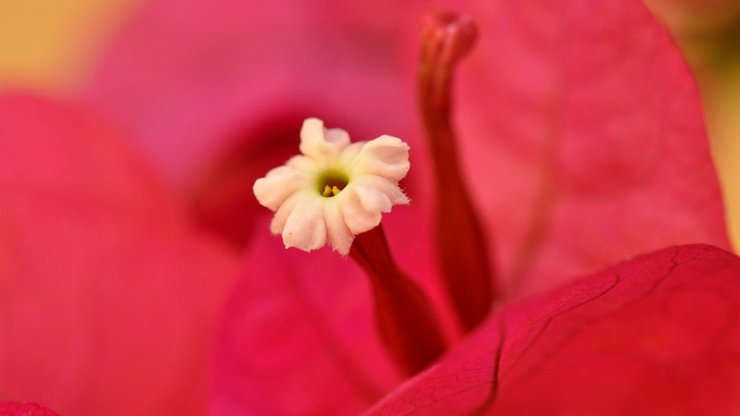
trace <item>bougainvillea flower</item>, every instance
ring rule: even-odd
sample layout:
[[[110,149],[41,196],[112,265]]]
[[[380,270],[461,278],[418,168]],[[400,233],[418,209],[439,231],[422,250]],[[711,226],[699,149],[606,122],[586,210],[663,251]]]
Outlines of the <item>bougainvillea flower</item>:
[[[67,415],[198,414],[205,413],[207,359],[214,319],[235,271],[235,255],[196,231],[174,197],[126,147],[128,139],[81,109],[26,95],[4,95],[0,97],[0,301],[0,400],[39,402]]]
[[[225,414],[258,413],[332,414],[363,411],[405,378],[390,361],[375,329],[369,291],[362,272],[351,261],[327,252],[287,253],[277,239],[252,232],[269,226],[242,198],[251,198],[249,184],[286,159],[303,116],[315,114],[366,139],[387,132],[409,141],[414,168],[404,185],[415,204],[397,210],[384,222],[393,255],[403,269],[411,271],[443,316],[451,316],[440,269],[433,259],[448,257],[454,266],[456,239],[447,240],[454,250],[435,252],[434,211],[442,195],[455,202],[458,188],[439,185],[450,174],[463,182],[481,219],[486,255],[459,262],[483,270],[490,259],[497,279],[499,297],[511,301],[635,255],[679,243],[705,242],[726,248],[722,203],[707,146],[698,98],[691,76],[669,37],[638,1],[577,3],[482,1],[463,6],[480,27],[480,42],[460,69],[456,111],[459,169],[441,171],[431,161],[441,153],[425,146],[413,103],[418,27],[427,6],[373,1],[374,10],[390,10],[389,19],[378,19],[357,1],[328,6],[324,1],[286,1],[267,5],[224,0],[216,4],[178,4],[170,0],[154,0],[143,8],[113,45],[90,89],[97,105],[137,133],[141,150],[187,192],[196,183],[208,156],[220,150],[234,157],[219,158],[204,185],[195,192],[207,224],[240,244],[252,238],[240,282],[227,311],[215,359],[214,409]],[[450,339],[459,338],[457,323],[442,322]],[[228,145],[219,137],[235,137]]]
[[[304,121],[301,131],[300,150],[302,154],[289,159],[285,165],[273,169],[255,182],[253,189],[259,203],[275,212],[270,229],[275,234],[281,234],[286,247],[296,247],[305,251],[311,251],[329,244],[341,254],[347,255],[355,235],[368,231],[380,223],[382,213],[390,212],[392,205],[409,203],[408,199],[397,184],[409,171],[408,146],[398,138],[385,135],[368,142],[356,142],[351,144],[347,132],[337,128],[325,129],[322,120],[311,118]]]

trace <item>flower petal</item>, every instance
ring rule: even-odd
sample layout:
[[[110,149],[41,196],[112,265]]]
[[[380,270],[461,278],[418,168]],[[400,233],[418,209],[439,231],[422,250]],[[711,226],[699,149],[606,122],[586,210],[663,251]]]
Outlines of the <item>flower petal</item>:
[[[365,144],[354,158],[350,161],[344,162],[350,164],[350,170],[352,175],[372,174],[397,182],[404,178],[408,172],[410,167],[409,158],[409,146],[401,140],[395,137],[383,135]]]
[[[350,139],[346,131],[339,129],[335,129],[325,130],[323,121],[316,118],[308,118],[304,122],[300,132],[300,149],[301,153],[309,157],[315,161],[322,161],[331,162],[335,160],[343,148],[349,145]]]
[[[305,173],[290,166],[283,165],[273,169],[263,178],[258,179],[254,184],[253,191],[260,204],[268,208],[275,212],[285,201],[289,196],[298,190],[307,186],[308,179]]]
[[[315,161],[308,157],[301,155],[297,155],[290,158],[285,164],[285,165],[304,172],[317,172],[321,170],[321,167],[316,165],[318,164]]]
[[[369,414],[397,414],[462,415],[466,414],[567,415],[589,414],[610,415],[700,414],[713,415],[731,414],[737,407],[737,394],[740,386],[740,259],[732,254],[709,246],[695,245],[667,249],[640,257],[523,303],[509,306],[487,322],[483,328],[440,363],[408,383],[377,405]]]
[[[352,178],[353,185],[360,185],[369,187],[377,190],[385,194],[393,205],[402,205],[409,204],[410,200],[396,183],[380,176],[372,175],[360,175]]]
[[[353,183],[351,188],[359,198],[362,206],[365,211],[372,212],[380,212],[385,213],[390,212],[392,205],[390,198],[383,192],[370,186],[363,184]]]
[[[339,128],[331,128],[325,130],[325,140],[329,143],[335,144],[338,147],[343,149],[345,147],[350,144],[350,137],[347,131],[343,129]]]
[[[332,247],[338,252],[343,255],[347,255],[355,236],[350,230],[345,222],[338,203],[325,203],[323,209],[324,215],[324,219],[326,226],[328,239]]]
[[[323,210],[321,196],[315,197],[304,197],[299,200],[288,216],[282,234],[284,244],[286,248],[291,247],[295,247],[305,251],[311,251],[323,247],[326,242],[327,235],[326,226],[324,222]]]
[[[380,211],[371,211],[366,209],[363,205],[363,197],[359,196],[362,190],[355,187],[350,183],[338,196],[341,200],[341,210],[344,220],[348,227],[355,235],[369,230],[375,227],[380,223],[382,215]],[[363,196],[366,200],[371,198],[371,196]]]

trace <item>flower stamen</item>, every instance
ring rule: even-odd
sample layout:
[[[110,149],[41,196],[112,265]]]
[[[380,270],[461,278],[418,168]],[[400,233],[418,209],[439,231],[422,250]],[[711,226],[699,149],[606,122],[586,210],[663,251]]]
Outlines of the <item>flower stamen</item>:
[[[319,176],[318,185],[320,192],[323,197],[333,197],[337,195],[348,185],[349,181],[347,175],[337,171],[328,171]]]
[[[327,197],[329,197],[336,196],[341,190],[336,186],[325,185],[323,190],[322,192],[322,196]]]

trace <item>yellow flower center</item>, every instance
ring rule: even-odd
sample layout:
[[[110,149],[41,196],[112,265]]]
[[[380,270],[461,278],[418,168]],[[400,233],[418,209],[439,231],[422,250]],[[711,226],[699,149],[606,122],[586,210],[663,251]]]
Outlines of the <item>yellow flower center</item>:
[[[325,197],[332,197],[337,195],[347,186],[349,179],[347,175],[342,172],[334,170],[328,170],[321,174],[318,179],[318,190],[321,195]]]

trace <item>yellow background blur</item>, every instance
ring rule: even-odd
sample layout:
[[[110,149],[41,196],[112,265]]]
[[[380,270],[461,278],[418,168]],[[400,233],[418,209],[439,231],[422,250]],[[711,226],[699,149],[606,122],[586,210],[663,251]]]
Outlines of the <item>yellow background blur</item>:
[[[0,5],[0,90],[7,88],[26,88],[52,95],[73,95],[90,69],[101,46],[135,8],[140,0],[1,0]],[[740,0],[644,0],[667,25],[679,42],[696,74],[703,96],[713,153],[725,195],[729,226],[736,248],[740,247]]]
[[[130,12],[134,10],[137,0],[1,0],[0,5],[0,88],[15,87],[30,88],[48,93],[64,94],[73,91],[85,76],[98,50]]]

